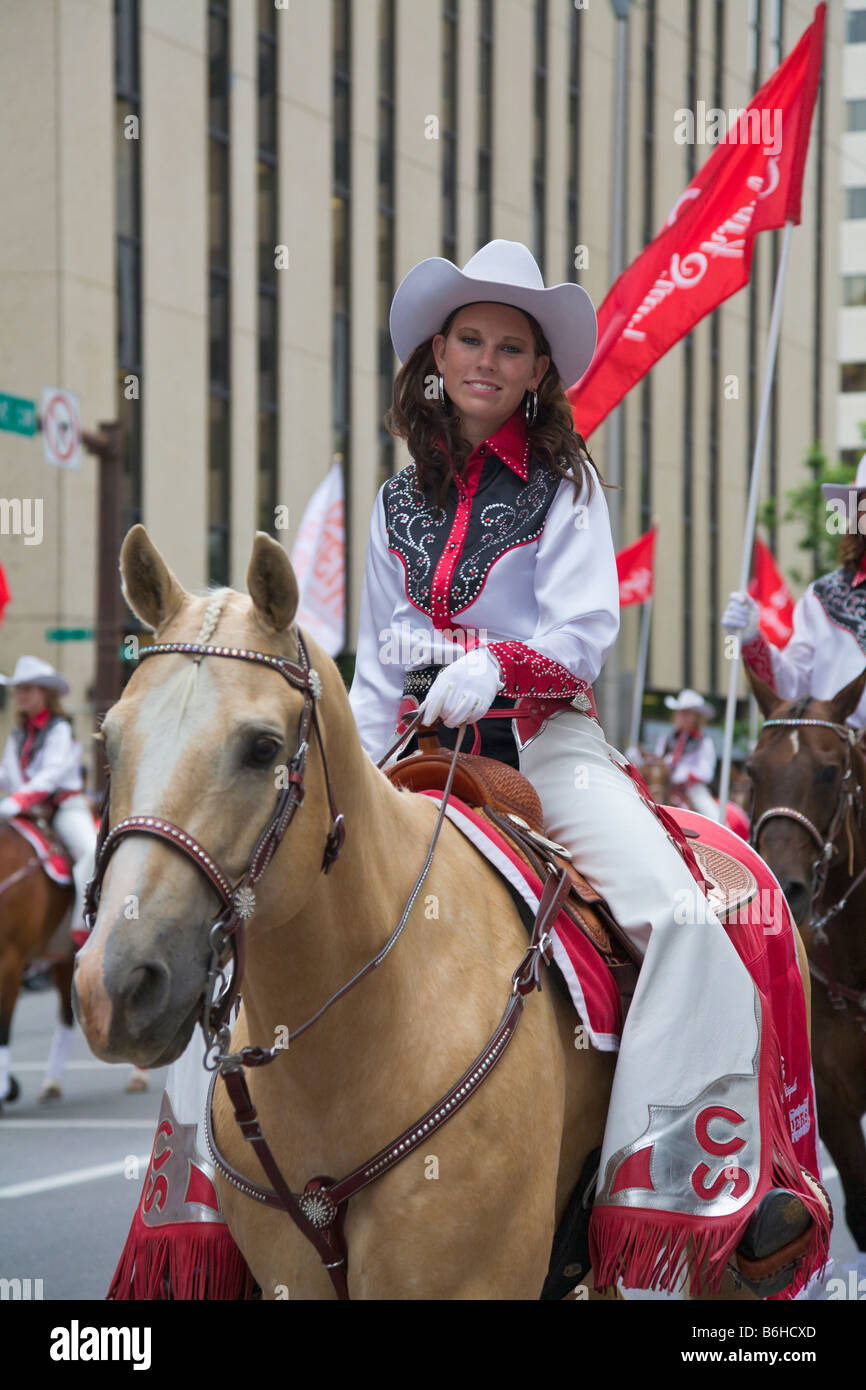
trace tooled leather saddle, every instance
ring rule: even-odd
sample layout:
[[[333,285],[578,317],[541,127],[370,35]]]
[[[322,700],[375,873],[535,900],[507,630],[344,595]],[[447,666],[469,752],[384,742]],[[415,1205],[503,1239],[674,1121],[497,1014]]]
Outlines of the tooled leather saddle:
[[[604,898],[575,867],[568,851],[545,836],[540,798],[529,780],[514,767],[484,756],[458,752],[450,792],[489,821],[544,883],[550,872],[566,869],[572,887],[563,909],[594,946],[610,968],[625,999],[632,991],[641,958]],[[757,882],[748,867],[718,848],[702,844],[691,830],[685,832],[707,885],[705,893],[713,909],[721,918],[749,902],[757,891]],[[444,789],[454,756],[452,750],[441,748],[433,730],[416,729],[420,751],[382,770],[394,785],[416,792]]]

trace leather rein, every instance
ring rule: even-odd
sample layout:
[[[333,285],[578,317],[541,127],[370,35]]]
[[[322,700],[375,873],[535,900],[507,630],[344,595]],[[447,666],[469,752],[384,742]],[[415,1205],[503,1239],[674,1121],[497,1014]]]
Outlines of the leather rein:
[[[288,766],[287,785],[280,790],[274,810],[254,846],[245,870],[234,884],[201,844],[181,828],[159,816],[131,815],[109,830],[109,783],[104,794],[93,878],[85,890],[85,920],[89,931],[93,928],[108,862],[121,839],[130,834],[150,834],[174,846],[200,868],[219,897],[221,908],[208,929],[211,952],[200,1021],[206,1042],[204,1065],[212,1074],[205,1115],[205,1136],[213,1163],[229,1182],[247,1196],[284,1211],[316,1250],[340,1300],[348,1300],[347,1247],[343,1228],[348,1200],[414,1151],[471,1098],[504,1053],[521,1017],[526,994],[541,986],[541,965],[553,956],[550,931],[570,891],[570,882],[565,868],[549,875],[540,900],[528,950],[514,972],[505,1011],[491,1037],[458,1081],[408,1129],[341,1180],[321,1176],[310,1179],[301,1194],[291,1192],[263,1135],[243,1070],[270,1064],[334,1004],[384,960],[401,935],[430,866],[445,812],[465,728],[460,728],[427,855],[395,929],[379,952],[298,1028],[272,1048],[248,1046],[234,1054],[230,1052],[229,1014],[238,997],[246,957],[245,924],[255,911],[254,886],[262,876],[304,798],[306,762],[311,727],[319,744],[332,820],[321,867],[328,874],[345,840],[345,819],[336,810],[316,709],[323,688],[298,632],[300,665],[278,656],[244,649],[188,643],[162,643],[140,650],[139,659],[160,654],[187,654],[199,662],[206,656],[229,657],[271,667],[304,694],[297,749]],[[253,1148],[272,1187],[258,1186],[232,1167],[216,1149],[210,1111],[217,1072],[224,1080],[242,1136]],[[380,768],[411,736],[421,724],[421,709],[404,722],[402,732],[380,761]],[[231,952],[231,980],[224,978]]]
[[[854,776],[852,749],[858,743],[859,731],[848,725],[820,719],[783,718],[766,720],[762,727],[783,726],[805,726],[829,728],[843,740],[845,759],[840,798],[826,834],[822,834],[807,816],[793,808],[784,806],[772,807],[762,814],[751,830],[750,843],[756,851],[760,831],[769,819],[779,817],[792,819],[806,829],[817,846],[818,854],[812,865],[812,911],[820,904],[827,887],[830,866],[837,853],[836,839],[844,825],[848,840],[848,875],[853,873],[853,842],[852,823],[860,826],[863,810],[863,793]],[[866,1032],[866,993],[840,984],[835,977],[829,940],[825,928],[828,922],[845,910],[853,893],[866,877],[866,864],[856,876],[852,878],[844,894],[811,923],[814,945],[820,961],[818,966],[810,959],[810,974],[826,989],[833,1007],[840,1012],[849,1013],[848,1004],[853,1004],[861,1016],[852,1015]]]

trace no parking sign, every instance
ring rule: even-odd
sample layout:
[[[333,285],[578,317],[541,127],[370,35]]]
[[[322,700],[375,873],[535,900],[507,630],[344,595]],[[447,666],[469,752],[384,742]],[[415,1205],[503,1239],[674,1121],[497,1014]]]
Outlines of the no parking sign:
[[[42,394],[42,430],[45,461],[51,465],[68,468],[80,467],[80,452],[81,436],[78,394],[58,388],[45,387]]]

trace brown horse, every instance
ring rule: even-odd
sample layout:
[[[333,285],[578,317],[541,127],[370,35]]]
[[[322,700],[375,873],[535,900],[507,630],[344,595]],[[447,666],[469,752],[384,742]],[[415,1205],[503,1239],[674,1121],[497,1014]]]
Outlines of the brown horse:
[[[537,1298],[545,1280],[554,1232],[589,1152],[601,1143],[614,1065],[614,1055],[576,1046],[574,1011],[553,987],[531,995],[514,1040],[478,1091],[426,1145],[358,1194],[348,1205],[349,1287],[352,1298]],[[505,886],[446,819],[423,887],[388,958],[271,1065],[250,1074],[249,1084],[264,1133],[286,1180],[295,1192],[315,1173],[345,1174],[377,1152],[453,1085],[492,1034],[511,990],[511,976],[527,949],[526,931]],[[381,949],[396,925],[427,852],[438,807],[429,798],[400,791],[375,767],[361,747],[342,677],[325,652],[305,638],[322,690],[317,706],[335,801],[347,827],[345,846],[327,876],[320,871],[330,816],[319,745],[311,738],[303,804],[256,888],[240,1014],[230,1045],[270,1044],[302,1022]],[[158,813],[196,838],[233,881],[241,874],[275,801],[275,787],[295,751],[302,694],[259,664],[170,654],[141,663],[102,726],[111,770],[111,820]],[[108,864],[92,934],[76,959],[75,1006],[93,1052],[107,1060],[162,1066],[181,1055],[197,1022],[207,978],[213,890],[185,855],[146,834],[122,838]],[[284,549],[259,532],[246,577],[250,599],[228,590],[203,598],[184,592],[140,526],[135,527],[121,550],[124,590],[131,607],[162,641],[207,641],[298,658],[297,583]],[[291,1223],[217,1179],[225,1217],[265,1297],[332,1298],[335,1292],[318,1256]],[[262,1181],[256,1158],[240,1136],[219,1081],[213,1110],[217,1143],[229,1162],[254,1181]],[[130,891],[140,906],[134,921],[123,912]]]
[[[27,841],[12,828],[0,820],[0,1046],[9,1046],[12,1020],[24,970],[35,959],[45,955],[48,945],[73,902],[72,889],[57,885],[41,868],[38,857]],[[71,944],[62,956],[52,962],[52,978],[60,996],[59,1023],[68,1028],[74,1024],[71,1002],[73,955]],[[41,1096],[47,1100],[60,1092],[55,1078],[46,1077]],[[20,1091],[17,1081],[11,1075],[9,1089],[0,1102],[14,1100]]]
[[[9,1046],[12,1020],[24,972],[33,961],[50,959],[52,981],[58,993],[58,1018],[50,1070],[45,1076],[39,1095],[40,1102],[61,1098],[68,1032],[75,1024],[71,995],[74,966],[74,947],[68,932],[61,926],[73,903],[73,889],[58,884],[43,871],[35,850],[14,828],[0,820],[0,1046]],[[147,1075],[136,1068],[127,1086],[128,1091],[148,1090]],[[10,1074],[9,1088],[0,1103],[14,1101],[21,1092],[17,1079]]]
[[[783,700],[746,666],[747,677],[766,721],[746,767],[753,784],[752,829],[754,845],[776,875],[803,936],[814,982],[812,994],[812,1046],[820,1133],[837,1167],[845,1194],[847,1224],[860,1249],[866,1249],[866,1149],[860,1121],[866,1109],[866,841],[863,813],[866,765],[861,743],[845,720],[858,706],[866,681],[866,670],[830,700],[817,700],[808,695],[793,701]]]

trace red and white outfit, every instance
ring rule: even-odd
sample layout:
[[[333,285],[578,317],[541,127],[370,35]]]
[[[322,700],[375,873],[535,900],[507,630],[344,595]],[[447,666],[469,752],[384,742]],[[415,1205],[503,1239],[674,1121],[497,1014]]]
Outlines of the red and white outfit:
[[[655,749],[656,756],[663,758],[671,768],[671,787],[682,791],[695,809],[710,817],[716,816],[716,805],[708,789],[714,775],[717,757],[712,738],[700,731],[674,730],[668,734],[660,736]]]
[[[511,728],[519,766],[540,794],[548,834],[571,851],[575,863],[605,897],[644,959],[622,1038],[605,1136],[591,1230],[597,1283],[619,1277],[633,1287],[667,1287],[683,1242],[692,1239],[720,1276],[759,1200],[774,1183],[773,1151],[789,1156],[783,1186],[795,1186],[812,1212],[818,1205],[802,1187],[781,1105],[781,1083],[775,1034],[762,998],[677,847],[626,772],[624,756],[606,742],[590,693],[619,629],[618,580],[606,501],[600,484],[575,507],[573,484],[550,476],[528,455],[526,426],[519,411],[471,453],[464,479],[455,479],[441,513],[415,493],[413,464],[385,483],[374,505],[363,587],[355,678],[349,695],[365,750],[377,761],[394,737],[400,712],[419,702],[403,694],[413,670],[449,661],[483,645],[500,668],[500,699],[516,700]],[[406,632],[417,634],[417,648],[403,640]]]
[[[83,891],[93,872],[96,832],[90,808],[83,791],[81,768],[82,750],[65,717],[54,715],[46,708],[26,721],[26,725],[18,724],[8,738],[0,765],[0,788],[5,794],[0,804],[0,815],[13,816],[41,808],[49,814],[54,810],[53,827],[68,849],[73,862],[75,897],[71,930],[83,929]]]
[[[866,557],[857,572],[842,568],[833,571],[812,582],[794,607],[792,636],[783,650],[772,645],[760,633],[743,642],[741,653],[752,669],[783,699],[793,699],[809,694],[820,700],[829,700],[861,673],[866,662],[866,561]],[[866,696],[865,692],[857,707],[846,721],[857,729],[866,725]]]

